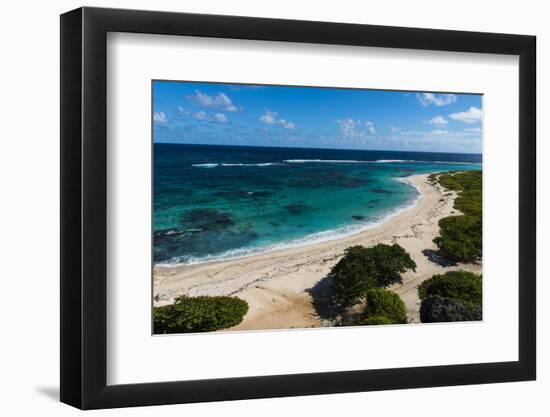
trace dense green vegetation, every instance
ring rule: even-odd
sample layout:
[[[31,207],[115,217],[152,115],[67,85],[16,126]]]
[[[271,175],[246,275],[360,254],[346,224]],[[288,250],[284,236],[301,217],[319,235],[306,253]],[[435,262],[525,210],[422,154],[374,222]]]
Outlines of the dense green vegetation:
[[[467,171],[451,171],[444,173],[430,175],[430,180],[433,181],[437,180],[441,186],[449,190],[457,191],[461,191],[473,189],[482,189],[482,170],[469,170]]]
[[[365,311],[366,317],[373,320],[377,317],[383,317],[394,323],[406,323],[406,312],[404,303],[396,293],[380,288],[375,288],[367,291],[367,305]]]
[[[454,208],[461,211],[464,215],[447,217],[439,220],[440,235],[433,240],[443,257],[454,262],[474,262],[481,258],[482,254],[482,171],[471,171],[459,172],[455,171],[441,174],[433,174],[429,178],[432,183],[438,183],[446,189],[456,191],[458,195],[454,203]],[[419,296],[422,300],[420,314],[422,322],[436,322],[478,320],[482,320],[482,277],[468,272],[460,271],[455,271],[440,275],[436,275],[421,284],[418,289]]]
[[[473,262],[482,256],[482,222],[481,217],[465,216],[452,216],[443,218],[439,221],[440,235],[433,240],[443,256],[448,259],[455,262]]]
[[[438,296],[456,299],[473,303],[479,305],[482,303],[482,277],[473,273],[462,271],[450,271],[442,275],[435,275],[421,284],[418,288],[418,293],[421,300],[423,300],[430,296]]]
[[[334,297],[337,304],[342,307],[352,306],[365,297],[370,289],[389,286],[394,283],[401,282],[400,274],[409,269],[416,270],[416,265],[409,255],[401,246],[396,244],[391,245],[379,244],[373,247],[353,246],[345,250],[344,257],[332,268],[330,275],[333,280]]]
[[[362,318],[359,322],[358,320],[357,325],[383,325],[396,324],[396,323],[392,321],[392,320],[385,316],[369,316],[371,317]]]
[[[439,221],[440,235],[433,240],[444,257],[454,262],[474,262],[482,256],[482,171],[472,171],[458,172],[454,171],[441,174],[432,174],[429,178],[432,183],[438,182],[443,187],[449,190],[457,191],[458,195],[454,203],[454,208],[461,211],[464,215],[446,217]]]
[[[466,321],[471,321],[482,320],[482,311],[481,306],[468,302],[450,298],[442,297],[438,295],[430,296],[421,302],[420,316],[422,323],[441,322]]]
[[[343,322],[344,325],[377,325],[400,324],[406,323],[406,311],[405,306],[399,295],[391,291],[381,288],[374,288],[367,291],[366,302],[366,306],[361,313]]]
[[[206,332],[232,327],[240,323],[245,315],[248,311],[248,303],[238,298],[225,296],[213,297],[208,296],[192,297],[183,296],[176,298],[174,304],[153,308],[154,334],[181,333]]]
[[[419,296],[422,301],[421,305],[420,314],[422,322],[436,322],[457,321],[482,320],[482,276],[464,271],[450,271],[443,275],[435,275],[421,284],[418,288],[418,292]]]

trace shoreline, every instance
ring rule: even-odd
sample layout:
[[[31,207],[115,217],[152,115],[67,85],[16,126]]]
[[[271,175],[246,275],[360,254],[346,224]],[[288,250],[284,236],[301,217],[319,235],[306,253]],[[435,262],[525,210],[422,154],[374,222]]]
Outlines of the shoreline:
[[[353,236],[383,225],[402,213],[415,207],[422,198],[423,195],[421,189],[410,179],[416,175],[394,178],[396,181],[405,183],[415,188],[417,195],[410,201],[393,208],[385,214],[373,220],[363,224],[353,223],[330,230],[318,232],[296,239],[271,244],[264,247],[240,249],[229,251],[234,253],[240,250],[243,254],[236,255],[227,255],[221,254],[216,256],[200,258],[202,260],[183,263],[162,263],[155,264],[153,268],[166,269],[187,267],[197,265],[201,265],[243,259],[273,253],[284,250],[310,246],[319,243],[329,242]],[[321,237],[324,235],[328,236],[325,238]]]
[[[405,303],[409,322],[419,322],[419,301],[416,289],[421,282],[435,274],[458,269],[481,273],[481,265],[460,265],[445,267],[432,262],[424,252],[437,249],[431,240],[439,233],[438,222],[440,218],[462,213],[452,208],[457,193],[430,184],[427,180],[429,174],[421,174],[403,178],[421,192],[414,204],[375,226],[345,237],[226,260],[216,260],[200,263],[165,267],[156,265],[153,269],[154,306],[170,304],[176,296],[185,294],[190,296],[209,295],[231,295],[247,300],[250,308],[242,323],[228,330],[253,330],[322,327],[331,324],[323,319],[318,304],[330,286],[327,275],[331,268],[341,257],[345,248],[358,244],[370,246],[380,243],[398,243],[406,249],[417,264],[417,273],[410,271],[403,275],[403,284],[394,285],[390,289],[399,294]]]

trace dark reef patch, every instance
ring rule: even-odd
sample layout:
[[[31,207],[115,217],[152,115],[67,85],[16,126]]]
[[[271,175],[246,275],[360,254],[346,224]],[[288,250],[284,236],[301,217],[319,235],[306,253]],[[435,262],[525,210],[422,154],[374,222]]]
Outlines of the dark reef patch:
[[[288,205],[284,206],[284,209],[291,213],[296,215],[301,214],[311,209],[311,207],[303,203],[293,203]]]
[[[220,197],[229,200],[254,199],[269,197],[274,193],[266,191],[243,191],[227,190],[224,190],[211,194],[215,197]]]
[[[354,220],[363,221],[367,219],[367,217],[362,215],[353,215],[352,217]]]
[[[381,199],[371,199],[373,200],[369,200],[365,205],[365,207],[371,209],[371,208],[375,208],[377,203],[381,201]]]
[[[182,221],[189,229],[216,230],[224,229],[234,225],[235,222],[231,214],[208,208],[201,208],[188,211],[182,216]]]
[[[340,186],[347,188],[355,188],[360,187],[366,185],[370,183],[368,180],[362,178],[356,177],[347,177],[347,178],[343,180]]]
[[[214,254],[219,254],[236,247],[242,247],[248,245],[260,236],[252,228],[244,227],[239,230],[203,230],[199,232],[187,232],[168,234],[155,232],[154,258],[155,262],[178,260],[178,262],[184,262],[194,257],[200,256],[205,253]]]
[[[417,172],[414,169],[410,168],[399,168],[398,167],[397,172],[410,173],[412,173]],[[401,175],[401,177],[405,177],[409,175]]]
[[[376,188],[371,188],[369,191],[379,194],[385,194],[389,195],[393,194],[393,192],[383,188],[379,187],[374,187]]]
[[[294,178],[288,181],[288,185],[292,187],[305,188],[321,188],[329,186],[340,188],[355,188],[365,186],[371,182],[367,179],[359,177],[346,175],[340,172],[313,173],[309,173],[301,173],[299,178]]]

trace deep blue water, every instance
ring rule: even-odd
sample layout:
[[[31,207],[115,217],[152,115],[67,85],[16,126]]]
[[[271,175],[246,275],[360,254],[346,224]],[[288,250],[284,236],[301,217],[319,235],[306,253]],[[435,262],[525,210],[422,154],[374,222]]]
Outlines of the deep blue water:
[[[372,226],[415,202],[419,192],[402,178],[415,174],[456,170],[481,169],[481,155],[412,152],[311,149],[194,145],[154,144],[154,263],[189,263],[237,256],[344,236]]]

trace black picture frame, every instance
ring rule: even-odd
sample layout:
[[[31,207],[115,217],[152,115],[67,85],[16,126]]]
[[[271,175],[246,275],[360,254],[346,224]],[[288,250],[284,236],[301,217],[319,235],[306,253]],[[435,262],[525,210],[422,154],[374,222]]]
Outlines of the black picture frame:
[[[61,358],[61,401],[82,409],[90,409],[336,393],[534,380],[536,376],[536,61],[536,38],[531,36],[273,19],[96,8],[84,7],[61,15]],[[514,55],[519,56],[519,272],[519,361],[490,363],[265,376],[107,386],[107,272],[107,179],[106,42],[108,32],[120,32],[328,44]]]

